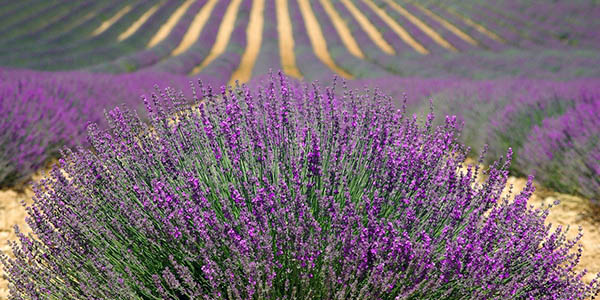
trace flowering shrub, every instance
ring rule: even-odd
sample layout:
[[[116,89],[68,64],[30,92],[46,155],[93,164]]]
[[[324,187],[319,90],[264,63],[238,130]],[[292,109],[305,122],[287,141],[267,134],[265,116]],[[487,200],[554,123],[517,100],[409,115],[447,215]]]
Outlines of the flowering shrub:
[[[543,223],[548,211],[532,210],[526,204],[534,189],[530,181],[526,188],[512,199],[500,197],[507,179],[510,154],[485,172],[487,179],[478,184],[481,170],[473,165],[460,172],[466,152],[456,139],[459,125],[454,117],[448,117],[442,126],[434,127],[431,113],[422,126],[416,117],[407,116],[404,110],[394,110],[391,99],[374,90],[335,92],[335,86],[324,91],[316,85],[292,85],[282,75],[252,92],[247,86],[215,92],[200,85],[192,108],[170,89],[146,102],[151,125],[146,125],[129,110],[117,108],[108,113],[109,130],[101,132],[96,125],[89,128],[90,150],[67,151],[57,167],[35,187],[36,195],[27,220],[35,235],[19,234],[20,242],[12,244],[15,259],[3,258],[13,299],[268,299],[437,299],[579,299],[593,295],[598,289],[597,280],[588,285],[580,281],[582,274],[574,272],[580,253],[570,252],[580,237],[568,241],[561,227],[552,231]]]

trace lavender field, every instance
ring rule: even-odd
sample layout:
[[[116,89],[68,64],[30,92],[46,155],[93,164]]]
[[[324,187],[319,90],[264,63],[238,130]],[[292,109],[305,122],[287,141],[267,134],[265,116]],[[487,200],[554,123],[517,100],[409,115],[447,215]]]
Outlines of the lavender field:
[[[593,0],[552,1],[402,0],[19,0],[0,0],[0,299],[593,299],[600,291],[600,39],[600,2]]]

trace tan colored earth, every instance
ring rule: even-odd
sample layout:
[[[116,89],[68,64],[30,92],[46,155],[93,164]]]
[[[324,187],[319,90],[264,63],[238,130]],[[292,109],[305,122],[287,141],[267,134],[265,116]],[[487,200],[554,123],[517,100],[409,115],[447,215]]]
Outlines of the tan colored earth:
[[[600,273],[600,224],[593,222],[590,216],[588,200],[577,197],[545,190],[537,190],[529,203],[537,207],[543,204],[547,206],[557,200],[561,201],[559,205],[553,207],[547,221],[555,225],[571,226],[569,233],[570,238],[575,237],[579,226],[583,227],[584,237],[580,242],[583,248],[583,255],[578,269],[586,269],[590,272],[583,278],[587,282],[591,281],[596,273]],[[12,228],[15,224],[19,225],[24,232],[29,230],[24,220],[27,213],[20,203],[31,204],[33,193],[30,188],[26,188],[22,191],[8,190],[0,190],[0,250],[6,253],[9,249],[7,241],[16,239]],[[511,177],[508,183],[514,185],[514,191],[519,191],[526,185],[526,179]],[[8,299],[8,285],[3,276],[0,280],[0,300]],[[2,270],[0,265],[0,274],[3,274]]]

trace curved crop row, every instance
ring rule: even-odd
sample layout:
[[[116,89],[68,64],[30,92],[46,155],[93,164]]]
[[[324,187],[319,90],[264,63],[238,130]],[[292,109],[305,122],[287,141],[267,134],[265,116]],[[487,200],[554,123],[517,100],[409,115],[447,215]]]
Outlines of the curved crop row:
[[[297,2],[293,0],[286,0],[288,3],[289,14],[292,25],[293,35],[295,43],[294,51],[297,67],[303,77],[317,80],[326,78],[330,78],[333,72],[324,65],[316,56],[313,51],[310,40],[306,32],[306,28],[304,20]]]
[[[230,1],[220,0],[222,1],[218,1],[204,27],[201,31],[197,41],[193,44],[184,52],[178,55],[170,57],[152,66],[148,67],[148,70],[156,70],[180,74],[189,74],[195,66],[200,65],[208,55],[211,49],[208,45],[212,45],[215,43],[221,22]]]
[[[520,79],[514,80],[479,82],[465,82],[434,96],[436,105],[445,113],[457,114],[466,123],[461,140],[476,149],[482,148],[484,144],[489,145],[489,152],[492,157],[505,152],[508,147],[513,149],[516,159],[511,170],[517,174],[528,174],[535,173],[540,182],[544,185],[565,193],[575,193],[596,200],[600,198],[600,190],[597,182],[598,172],[596,159],[598,155],[598,131],[600,119],[600,112],[598,104],[600,93],[598,80],[583,80],[567,82],[541,81]]]
[[[77,68],[91,67],[97,65],[117,59],[123,59],[126,61],[128,56],[143,56],[148,60],[155,63],[161,56],[162,52],[158,55],[149,55],[153,58],[147,58],[148,51],[142,50],[158,30],[164,19],[181,3],[178,1],[168,1],[132,36],[126,39],[122,42],[118,42],[119,35],[126,31],[139,17],[155,5],[151,2],[139,4],[101,35],[108,35],[103,38],[109,41],[106,45],[98,45],[100,47],[90,48],[86,45],[85,49],[78,50],[76,54],[66,58],[45,59],[47,63],[56,65],[59,69],[61,64]],[[171,36],[175,41],[169,44],[165,42],[161,43],[156,47],[176,47],[171,45],[181,39],[186,29],[178,28],[176,36],[172,31]],[[134,66],[121,71],[136,71],[135,64]],[[102,69],[102,66],[92,70]],[[105,71],[111,71],[108,67]],[[170,51],[166,50],[164,55]],[[187,18],[188,25],[190,20]]]
[[[24,59],[29,58],[35,60],[37,56],[54,57],[58,54],[71,53],[75,53],[77,49],[83,47],[82,43],[87,46],[94,46],[94,41],[100,37],[89,38],[106,20],[114,16],[114,14],[126,7],[131,7],[125,2],[120,3],[111,3],[97,15],[80,26],[75,28],[69,32],[65,32],[40,44],[36,44],[37,47],[27,47],[23,48],[18,45],[14,45],[1,49],[2,59]]]
[[[233,23],[229,24],[222,22],[219,30],[228,33],[221,36],[217,35],[217,40],[224,38],[220,41],[217,41],[211,50],[207,58],[203,61],[201,65],[192,70],[193,73],[200,71],[203,75],[218,79],[221,85],[229,82],[233,73],[239,65],[243,54],[247,44],[246,28],[249,21],[249,16],[253,1],[246,1],[232,0],[229,6],[236,5],[235,14],[237,17],[232,19]]]
[[[80,5],[69,10],[69,14],[65,14],[60,18],[38,30],[29,32],[6,41],[4,43],[11,45],[18,45],[18,49],[27,49],[36,48],[36,50],[47,49],[53,46],[52,44],[48,43],[48,40],[54,38],[62,33],[77,29],[77,26],[83,21],[84,22],[88,19],[92,19],[96,16],[97,12],[108,4],[104,2],[85,2]],[[8,50],[16,51],[15,47],[10,47]]]
[[[110,53],[115,53],[114,61],[109,59],[104,63],[93,67],[91,70],[103,72],[130,72],[154,65],[164,59],[166,59],[182,40],[195,15],[202,7],[206,1],[195,1],[185,11],[183,15],[173,27],[171,31],[162,39],[156,44],[152,43],[150,39],[146,40],[144,48],[136,52],[130,50],[126,55],[116,56],[120,52],[118,48],[112,49]],[[182,5],[180,1],[175,1],[167,3],[175,9]],[[146,23],[149,25],[152,19],[149,19]]]
[[[546,118],[532,129],[524,144],[518,159],[519,165],[527,166],[523,171],[535,173],[538,181],[551,188],[565,192],[579,194],[591,199],[597,204],[600,204],[600,136],[598,132],[600,125],[600,99],[599,94],[592,98],[586,98],[562,115],[552,118]]]
[[[425,7],[445,20],[458,27],[484,45],[489,49],[494,50],[498,50],[503,48],[506,42],[498,36],[481,25],[467,18],[461,18],[461,15],[454,14],[441,6],[434,3],[427,3],[423,5]],[[413,5],[416,2],[410,1]]]
[[[11,186],[27,180],[31,174],[45,165],[49,159],[58,157],[59,150],[64,146],[73,147],[87,144],[85,132],[87,122],[98,123],[101,127],[105,127],[103,110],[124,103],[135,104],[139,96],[152,90],[153,82],[166,81],[180,89],[188,85],[189,78],[157,73],[132,74],[120,75],[103,75],[77,72],[69,73],[54,73],[8,70],[0,70],[0,153],[0,187]]]
[[[272,70],[273,71],[282,69],[281,64],[279,45],[278,41],[279,37],[277,18],[277,13],[276,0],[268,0],[265,5],[264,20],[263,42],[252,73],[253,77],[256,77],[267,74]]]
[[[325,12],[321,2],[315,1],[312,6],[316,16],[321,26],[325,36],[327,36],[328,50],[336,64],[338,65],[349,73],[356,77],[381,77],[386,75],[386,73],[381,67],[357,56],[352,54],[342,41],[339,34],[335,29],[329,16]]]
[[[156,31],[161,22],[174,7],[168,3],[174,4],[178,1],[172,0],[163,5],[159,10],[138,32],[128,39],[121,42],[118,41],[118,36],[122,33],[141,15],[148,9],[152,7],[153,3],[146,1],[134,5],[118,2],[111,6],[112,10],[103,15],[109,19],[120,13],[125,9],[129,8],[124,15],[119,18],[98,34],[93,33],[100,27],[103,22],[99,23],[97,28],[92,28],[93,32],[88,36],[81,40],[44,50],[35,52],[30,55],[25,55],[21,56],[21,62],[30,67],[54,70],[67,69],[79,69],[91,65],[99,63],[108,59],[114,59],[126,53],[135,51],[136,48],[140,48],[150,39],[152,34]]]

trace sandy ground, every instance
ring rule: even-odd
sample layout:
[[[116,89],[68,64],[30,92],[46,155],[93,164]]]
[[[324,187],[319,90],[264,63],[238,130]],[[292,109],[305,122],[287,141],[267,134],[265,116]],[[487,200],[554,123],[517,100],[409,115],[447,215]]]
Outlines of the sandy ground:
[[[330,69],[336,73],[347,79],[352,79],[353,76],[338,66],[333,59],[330,54],[327,47],[327,42],[310,4],[309,0],[299,0],[298,3],[305,25],[307,33],[311,42],[314,54]]]
[[[294,51],[294,42],[292,26],[288,6],[287,0],[276,0],[277,23],[279,47],[280,51],[281,63],[284,72],[297,79],[301,79],[302,75],[297,67]]]
[[[559,200],[560,204],[551,208],[550,213],[546,221],[555,227],[561,225],[565,228],[570,225],[570,229],[568,233],[568,238],[573,238],[577,236],[579,226],[581,226],[584,235],[580,242],[583,252],[580,264],[578,266],[578,270],[587,269],[589,273],[584,277],[584,281],[589,282],[594,279],[596,273],[600,273],[600,223],[592,217],[593,213],[589,204],[589,200],[567,194],[563,194],[538,188],[528,203],[536,207],[540,207],[540,205],[548,206]],[[510,177],[508,183],[513,185],[516,192],[520,191],[525,187],[527,180],[523,178]]]
[[[31,189],[27,189],[23,192],[17,192],[13,190],[6,190],[0,191],[0,251],[7,253],[10,249],[7,243],[8,240],[16,240],[13,228],[14,225],[18,225],[24,233],[31,231],[25,222],[26,211],[21,204],[24,200],[27,204],[31,204],[31,200],[33,193]],[[1,263],[0,266],[0,300],[7,299],[8,293],[8,288],[6,280],[4,278],[4,274]]]
[[[160,28],[155,34],[149,42],[146,48],[150,48],[155,46],[165,39],[166,39],[178,22],[184,15],[187,10],[194,2],[194,0],[188,0],[177,8],[173,14],[169,18]]]
[[[583,279],[588,282],[594,278],[594,274],[600,272],[600,224],[593,222],[590,217],[589,207],[586,200],[578,197],[539,189],[530,200],[530,204],[536,206],[552,204],[556,200],[560,200],[560,204],[552,208],[548,221],[554,225],[571,225],[570,237],[576,236],[578,226],[583,227],[584,237],[581,242],[583,253],[579,269],[585,268],[590,272]],[[0,191],[0,250],[5,251],[9,250],[6,240],[16,240],[12,228],[16,223],[25,231],[29,230],[24,221],[26,214],[21,204],[23,201],[30,205],[33,192],[28,187],[24,191],[6,190]],[[514,185],[514,191],[519,191],[526,185],[526,179],[511,177],[508,183]],[[0,300],[7,299],[8,292],[6,279],[0,277]]]
[[[132,5],[128,5],[124,7],[114,15],[114,16],[107,20],[102,23],[92,34],[92,36],[96,36],[102,33],[108,29],[109,28],[122,17],[126,14],[132,9]]]
[[[241,58],[240,64],[230,78],[229,85],[235,85],[236,80],[242,83],[246,83],[251,79],[254,66],[259,55],[262,42],[264,20],[265,0],[254,0],[250,13],[249,21],[246,32],[247,41],[245,50]]]

